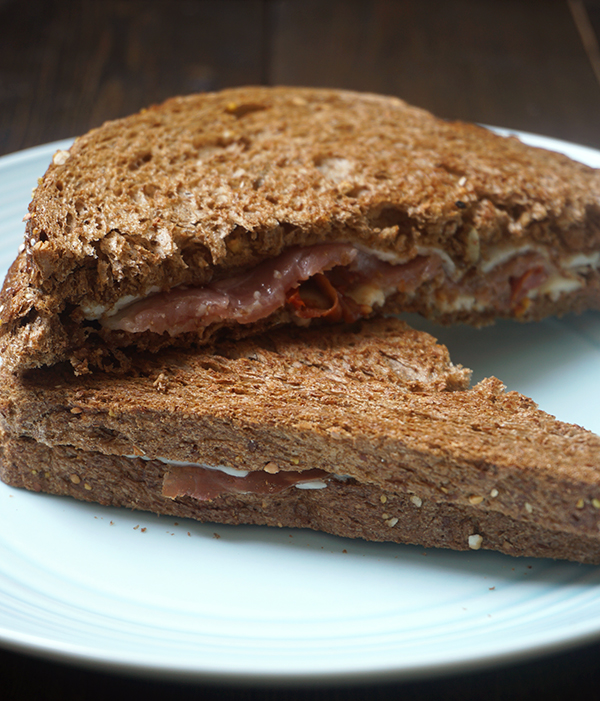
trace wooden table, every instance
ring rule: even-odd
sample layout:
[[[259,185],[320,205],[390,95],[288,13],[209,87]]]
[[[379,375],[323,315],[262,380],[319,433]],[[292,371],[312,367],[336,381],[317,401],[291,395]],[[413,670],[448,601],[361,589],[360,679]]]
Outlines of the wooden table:
[[[0,155],[72,135],[175,94],[253,83],[333,86],[395,94],[444,116],[540,133],[600,148],[600,0],[315,0],[0,0]],[[529,699],[598,698],[600,643],[557,655],[504,668],[424,681],[306,689],[234,689],[138,680],[35,659],[9,651],[0,651],[1,697],[13,699],[106,699],[119,693],[149,699],[175,697],[179,699],[386,699]]]

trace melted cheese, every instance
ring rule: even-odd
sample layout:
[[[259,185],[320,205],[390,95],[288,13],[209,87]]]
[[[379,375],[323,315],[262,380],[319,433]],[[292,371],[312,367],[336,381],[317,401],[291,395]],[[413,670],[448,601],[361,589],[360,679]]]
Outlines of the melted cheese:
[[[600,250],[589,254],[579,253],[564,257],[562,260],[563,267],[572,270],[590,268],[595,268],[600,266]]]
[[[154,286],[149,289],[145,295],[126,295],[119,299],[110,307],[93,302],[84,300],[79,307],[83,313],[86,320],[98,320],[104,316],[114,316],[122,309],[133,303],[141,300],[159,291],[160,288]]]
[[[528,295],[531,299],[538,295],[547,295],[555,302],[561,295],[570,293],[582,288],[584,283],[583,280],[570,277],[566,277],[558,273],[554,273],[543,283],[537,288],[529,292]]]
[[[518,247],[508,245],[492,247],[488,250],[486,257],[481,264],[481,271],[485,274],[497,267],[520,255],[523,255],[531,252],[535,252],[540,254],[547,258],[547,252],[543,249],[532,244],[527,244],[522,246]]]

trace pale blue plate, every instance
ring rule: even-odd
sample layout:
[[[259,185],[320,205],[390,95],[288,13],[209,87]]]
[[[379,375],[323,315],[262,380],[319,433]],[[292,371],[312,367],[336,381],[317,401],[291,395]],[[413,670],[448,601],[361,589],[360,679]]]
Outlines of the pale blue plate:
[[[304,531],[207,525],[98,506],[12,489],[0,483],[0,644],[7,648],[84,665],[150,676],[230,682],[277,682],[378,680],[422,677],[520,660],[600,638],[600,568],[542,560],[515,559],[484,551],[464,553],[352,541]],[[441,329],[418,321],[449,346],[454,360],[475,369],[475,381],[492,374],[536,400],[544,410],[600,433],[600,314],[587,315],[528,326],[505,323],[478,331],[467,328]],[[57,148],[66,146],[65,142],[39,147],[0,159],[0,268],[7,269],[21,241],[30,192]],[[525,134],[524,139],[600,166],[600,152]]]

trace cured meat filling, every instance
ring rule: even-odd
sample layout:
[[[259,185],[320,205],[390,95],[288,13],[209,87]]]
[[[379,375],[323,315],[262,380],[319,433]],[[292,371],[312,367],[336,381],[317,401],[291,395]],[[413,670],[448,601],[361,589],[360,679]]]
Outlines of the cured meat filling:
[[[488,307],[499,311],[510,310],[517,316],[525,311],[530,300],[529,293],[533,292],[550,277],[550,266],[547,260],[538,252],[529,252],[517,256],[494,268],[486,274],[484,283],[477,277],[472,278],[467,274],[464,279],[457,282],[447,280],[444,286],[444,292],[448,298],[457,297],[461,295],[467,295],[474,299],[479,306]]]
[[[200,287],[179,287],[155,294],[131,304],[117,313],[103,316],[100,323],[108,329],[136,333],[150,331],[159,334],[167,333],[172,336],[197,331],[219,322],[253,323],[283,308],[300,321],[318,318],[329,320],[350,322],[371,314],[374,306],[383,306],[387,297],[397,292],[412,296],[421,285],[436,280],[434,288],[441,307],[450,310],[454,300],[467,297],[479,307],[490,307],[499,313],[510,312],[518,316],[526,309],[529,294],[547,280],[552,270],[548,260],[535,251],[516,256],[483,276],[474,270],[457,282],[444,272],[442,257],[434,252],[417,256],[406,262],[392,263],[382,260],[374,254],[345,243],[333,243],[303,247],[291,247],[276,257],[229,278],[221,279]]]
[[[329,479],[331,475],[319,469],[313,469],[305,471],[281,471],[275,474],[264,472],[251,472],[242,477],[235,476],[216,469],[205,468],[200,466],[183,464],[171,466],[163,479],[162,495],[172,499],[187,496],[203,501],[212,500],[223,494],[253,494],[268,495],[277,494],[295,486],[308,486],[312,483],[314,488],[326,487],[325,479]]]
[[[227,321],[248,324],[265,318],[285,305],[298,319],[325,318],[334,321],[354,321],[371,313],[373,300],[382,303],[387,295],[397,290],[410,293],[425,281],[432,279],[441,268],[441,259],[436,256],[419,256],[406,263],[393,265],[344,242],[303,247],[291,247],[278,256],[240,274],[196,288],[180,287],[152,295],[131,305],[114,315],[103,318],[101,322],[106,328],[134,333],[150,331],[175,335],[204,328],[215,322]]]

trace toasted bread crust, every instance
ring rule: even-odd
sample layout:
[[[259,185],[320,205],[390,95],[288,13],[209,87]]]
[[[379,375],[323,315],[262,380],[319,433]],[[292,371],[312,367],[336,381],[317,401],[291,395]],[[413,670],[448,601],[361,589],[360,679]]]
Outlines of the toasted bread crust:
[[[499,380],[489,379],[467,390],[468,372],[450,365],[446,350],[427,337],[392,319],[364,323],[354,333],[346,330],[279,332],[266,337],[222,343],[210,351],[190,353],[167,351],[159,357],[140,357],[136,376],[91,374],[77,379],[67,367],[34,370],[22,376],[4,374],[0,413],[3,428],[14,438],[29,438],[51,447],[70,446],[86,451],[237,467],[257,472],[273,461],[281,470],[299,471],[317,468],[333,473],[343,473],[386,492],[416,496],[420,500],[497,513],[527,525],[598,537],[600,514],[600,438],[580,428],[557,421],[517,392],[506,393]]]
[[[337,240],[351,242],[406,258],[415,255],[416,247],[443,249],[459,268],[473,265],[472,230],[477,232],[477,251],[483,256],[500,242],[518,247],[526,243],[544,246],[552,259],[568,253],[596,251],[600,245],[600,174],[561,155],[527,147],[515,139],[503,139],[478,126],[443,121],[396,98],[326,89],[248,87],[173,99],[135,115],[108,123],[78,139],[69,152],[58,153],[37,189],[31,204],[23,255],[9,277],[1,297],[1,348],[13,366],[31,367],[70,358],[82,368],[95,356],[101,366],[120,365],[110,357],[116,343],[96,337],[94,324],[81,328],[80,304],[110,308],[117,300],[179,285],[198,285],[249,266],[290,246]],[[521,318],[538,318],[544,313],[600,304],[596,270],[594,294],[584,289],[556,306],[549,300],[537,301]],[[410,308],[447,321],[487,322],[491,313],[440,310],[426,294]],[[124,337],[119,342],[158,349],[172,339]],[[405,299],[390,300],[389,311],[405,304]],[[75,352],[86,343],[89,359]]]

